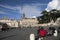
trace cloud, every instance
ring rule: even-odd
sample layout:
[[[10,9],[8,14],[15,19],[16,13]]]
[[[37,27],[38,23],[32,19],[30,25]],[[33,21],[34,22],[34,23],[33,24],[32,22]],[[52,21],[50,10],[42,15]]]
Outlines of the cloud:
[[[4,11],[0,11],[0,14],[4,15],[8,15],[10,16],[13,15],[9,13]]]
[[[45,10],[49,11],[53,9],[58,9],[59,11],[60,7],[60,0],[52,0],[52,1],[48,3],[47,8]]]
[[[41,14],[40,15],[41,11],[41,10],[40,6],[43,5],[48,5],[46,4],[34,3],[36,4],[24,4],[23,6],[19,5],[20,6],[14,6],[4,5],[0,4],[0,6],[8,9],[15,10],[16,10],[22,14],[25,13],[26,17],[30,18],[34,16],[40,16]]]
[[[8,9],[15,10],[16,10],[16,7],[7,5],[4,5],[0,4],[0,6]]]
[[[41,5],[39,6],[44,5],[48,5],[46,4],[34,3],[35,4],[30,4],[33,5],[38,6]]]
[[[0,14],[6,14],[6,12],[0,11]]]
[[[24,5],[19,7],[20,11],[20,13],[25,13],[26,17],[30,18],[34,16],[40,16],[41,14],[40,15],[41,11],[40,8],[37,7],[41,5]]]

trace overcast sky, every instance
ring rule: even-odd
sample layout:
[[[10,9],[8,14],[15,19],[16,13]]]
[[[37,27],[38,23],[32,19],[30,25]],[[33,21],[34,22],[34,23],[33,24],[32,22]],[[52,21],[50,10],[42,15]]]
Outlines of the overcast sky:
[[[42,15],[40,13],[44,10],[50,11],[50,10],[54,9],[58,9],[59,10],[60,9],[60,5],[58,4],[60,4],[60,0],[0,0],[0,18],[2,18],[4,16],[9,17],[7,18],[15,19],[13,18],[17,19],[21,19],[22,14],[25,13],[26,17],[30,18],[34,16],[37,16],[35,17]]]

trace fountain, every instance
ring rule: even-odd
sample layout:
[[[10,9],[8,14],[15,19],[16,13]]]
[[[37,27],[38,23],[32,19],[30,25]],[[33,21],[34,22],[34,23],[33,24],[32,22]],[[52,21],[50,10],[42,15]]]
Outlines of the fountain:
[[[58,19],[54,22],[53,20],[49,23],[46,25],[51,26],[60,26],[60,18],[56,18]]]
[[[53,26],[54,25],[54,21],[52,20],[51,22],[46,25],[50,26]]]
[[[59,26],[60,26],[60,18],[57,18],[57,19],[54,24],[54,25]]]

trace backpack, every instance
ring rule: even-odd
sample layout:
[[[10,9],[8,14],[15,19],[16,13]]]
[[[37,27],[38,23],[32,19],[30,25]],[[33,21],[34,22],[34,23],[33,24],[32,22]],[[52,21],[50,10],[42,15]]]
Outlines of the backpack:
[[[42,37],[44,37],[46,35],[46,31],[43,29],[42,28],[39,32],[39,36]]]

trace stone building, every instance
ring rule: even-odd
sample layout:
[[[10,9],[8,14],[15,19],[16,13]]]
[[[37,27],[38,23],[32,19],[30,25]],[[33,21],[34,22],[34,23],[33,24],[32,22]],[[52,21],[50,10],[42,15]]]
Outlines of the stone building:
[[[26,19],[25,14],[23,14],[22,19],[20,21],[20,26],[25,26],[26,27],[38,24],[37,18],[27,18]]]
[[[0,22],[3,23],[5,23],[11,27],[18,27],[18,23],[17,20],[12,20],[5,17],[1,18],[0,17]]]
[[[30,26],[38,24],[38,22],[36,18],[26,18],[28,19],[24,19],[20,20],[20,25],[23,26]]]
[[[26,27],[34,25],[37,25],[38,23],[37,18],[26,18],[25,15],[24,13],[21,20],[13,20],[15,19],[11,20],[13,19],[9,19],[6,17],[0,18],[0,22],[8,24],[10,27],[24,27],[22,26]]]

